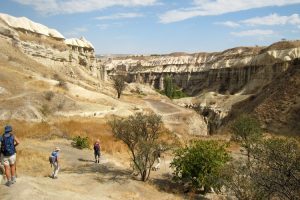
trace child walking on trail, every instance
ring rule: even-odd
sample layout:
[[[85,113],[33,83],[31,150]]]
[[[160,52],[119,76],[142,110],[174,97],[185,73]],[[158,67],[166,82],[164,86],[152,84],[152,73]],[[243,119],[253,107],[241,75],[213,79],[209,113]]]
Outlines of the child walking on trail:
[[[51,178],[56,179],[57,179],[57,176],[60,168],[59,165],[59,154],[60,148],[58,147],[56,147],[54,151],[51,154],[49,158],[49,161],[51,165],[51,167],[53,166],[54,168],[52,173]]]
[[[94,149],[95,163],[99,163],[100,157],[100,149],[101,151],[100,145],[100,141],[98,138],[97,140],[94,144]]]

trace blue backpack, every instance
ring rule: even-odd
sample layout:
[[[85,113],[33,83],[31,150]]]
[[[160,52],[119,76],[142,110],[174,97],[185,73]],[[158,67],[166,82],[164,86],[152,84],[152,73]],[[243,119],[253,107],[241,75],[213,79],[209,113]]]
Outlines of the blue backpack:
[[[59,152],[53,151],[49,157],[49,162],[51,165],[55,163],[57,161],[58,153]]]
[[[15,154],[16,152],[14,142],[14,136],[11,134],[7,135],[9,134],[4,134],[2,138],[1,147],[1,152],[2,152],[4,156],[11,156]]]

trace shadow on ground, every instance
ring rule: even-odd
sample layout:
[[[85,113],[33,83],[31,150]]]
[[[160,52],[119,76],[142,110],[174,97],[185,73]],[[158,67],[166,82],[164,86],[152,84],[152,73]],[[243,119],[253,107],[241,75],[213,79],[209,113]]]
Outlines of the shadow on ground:
[[[160,177],[151,179],[151,184],[155,186],[160,191],[172,194],[180,195],[181,196],[185,199],[185,198],[189,199],[198,200],[208,200],[208,198],[203,197],[203,196],[190,191],[190,190],[186,188],[183,184],[177,183],[172,180],[172,175],[168,173],[164,173],[166,174],[162,174]]]
[[[90,162],[95,163],[95,160],[91,160],[80,158],[79,157],[78,161],[85,162]]]
[[[125,183],[131,179],[132,179],[131,172],[130,170],[123,169],[119,169],[114,166],[114,164],[109,163],[101,164],[97,164],[90,160],[83,160],[82,158],[82,162],[87,162],[85,164],[73,167],[66,168],[62,170],[65,173],[87,174],[95,174],[95,180],[96,180],[102,183],[111,181],[112,182],[116,182],[124,184]]]

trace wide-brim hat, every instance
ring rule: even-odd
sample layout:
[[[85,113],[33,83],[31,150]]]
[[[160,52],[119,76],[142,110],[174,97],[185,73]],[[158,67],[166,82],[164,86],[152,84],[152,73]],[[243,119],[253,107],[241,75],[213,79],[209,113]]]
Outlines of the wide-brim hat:
[[[60,149],[61,148],[57,147],[56,146],[55,151],[60,151]]]
[[[4,129],[5,133],[8,133],[12,131],[12,126],[8,125],[6,125]]]

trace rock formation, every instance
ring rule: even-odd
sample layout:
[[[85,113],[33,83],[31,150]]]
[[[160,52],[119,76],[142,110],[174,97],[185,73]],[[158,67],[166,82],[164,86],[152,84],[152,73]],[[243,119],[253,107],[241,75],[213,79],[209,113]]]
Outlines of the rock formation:
[[[93,45],[83,37],[79,39],[74,38],[70,39],[65,39],[63,35],[56,30],[47,27],[41,24],[33,22],[30,20],[24,17],[17,18],[9,15],[0,13],[0,37],[4,38],[12,43],[12,45],[16,47],[29,56],[40,63],[57,71],[66,73],[70,76],[77,78],[83,74],[76,74],[72,68],[76,67],[82,67],[84,72],[94,77],[99,81],[103,81],[105,77],[104,71],[97,62],[95,57]]]
[[[273,83],[276,79],[284,74],[287,70],[299,66],[294,62],[300,58],[300,41],[282,41],[267,47],[239,47],[215,53],[204,53],[186,54],[180,53],[167,55],[137,56],[117,57],[103,61],[108,74],[115,74],[119,71],[127,73],[129,82],[137,82],[149,84],[154,88],[162,90],[165,76],[171,76],[178,87],[182,88],[184,92],[195,97],[185,101],[174,101],[182,106],[195,109],[200,114],[206,118],[208,128],[211,133],[216,131],[219,127],[223,125],[224,120],[231,111],[231,107],[236,103],[244,100],[258,93],[263,93],[266,86]],[[202,95],[208,94],[209,91],[215,94],[214,99],[221,95],[220,100],[209,101],[205,98],[196,98]],[[229,105],[224,106],[224,102]],[[271,124],[276,122],[267,122]]]

